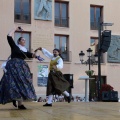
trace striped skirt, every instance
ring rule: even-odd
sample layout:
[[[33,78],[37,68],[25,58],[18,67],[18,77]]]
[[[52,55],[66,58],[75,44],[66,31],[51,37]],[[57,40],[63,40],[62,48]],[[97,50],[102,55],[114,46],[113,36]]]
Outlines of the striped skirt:
[[[3,76],[0,82],[0,104],[5,104],[11,102],[13,101],[11,100],[16,100],[20,99],[25,100],[36,100],[36,96],[34,88],[32,82],[32,78],[30,70],[28,65],[24,60],[16,58],[12,59],[7,62],[6,68],[7,72],[3,74]]]

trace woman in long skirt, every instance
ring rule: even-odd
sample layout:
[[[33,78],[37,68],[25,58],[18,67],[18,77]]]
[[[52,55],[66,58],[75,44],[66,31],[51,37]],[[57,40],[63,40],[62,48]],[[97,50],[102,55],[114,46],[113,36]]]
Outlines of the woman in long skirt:
[[[7,63],[5,67],[5,71],[0,83],[0,104],[5,104],[11,102],[13,102],[13,105],[19,109],[26,109],[26,108],[22,103],[22,101],[27,100],[36,100],[36,96],[34,88],[32,82],[32,78],[29,66],[28,65],[24,60],[26,58],[32,58],[36,57],[35,54],[28,52],[26,48],[25,47],[25,38],[21,37],[18,40],[18,45],[16,45],[12,37],[12,35],[17,29],[17,31],[21,29],[19,28],[11,30],[8,34],[7,37],[7,39],[9,44],[11,48],[11,58]],[[17,106],[16,101],[18,101],[18,105]]]

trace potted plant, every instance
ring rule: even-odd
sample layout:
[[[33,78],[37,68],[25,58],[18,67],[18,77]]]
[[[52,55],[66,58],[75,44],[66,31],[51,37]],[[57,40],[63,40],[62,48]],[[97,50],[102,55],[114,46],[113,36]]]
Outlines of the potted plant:
[[[88,70],[84,72],[90,77],[93,76],[94,72],[94,70]]]
[[[107,84],[102,84],[100,92],[102,93],[104,91],[114,91],[114,89],[111,85]]]

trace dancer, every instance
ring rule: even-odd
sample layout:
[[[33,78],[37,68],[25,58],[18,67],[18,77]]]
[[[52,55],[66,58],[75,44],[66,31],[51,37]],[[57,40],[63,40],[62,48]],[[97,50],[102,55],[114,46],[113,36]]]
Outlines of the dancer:
[[[60,58],[60,53],[58,49],[54,49],[53,52],[53,54],[46,50],[46,49],[39,47],[41,48],[39,48],[34,51],[41,50],[43,54],[47,57],[51,59],[50,65],[50,69],[49,67],[50,71],[48,77],[47,89],[46,94],[48,96],[48,100],[46,104],[42,106],[52,106],[52,101],[54,93],[55,94],[59,94],[57,95],[63,94],[67,96],[68,103],[70,103],[71,100],[70,95],[66,90],[67,90],[69,86],[70,86],[68,81],[64,79],[62,72],[60,71],[63,67],[63,61],[61,57]]]
[[[13,105],[19,109],[26,109],[26,108],[22,103],[23,100],[36,100],[36,96],[34,88],[32,84],[32,78],[29,66],[28,65],[24,60],[26,58],[34,58],[37,56],[33,53],[28,52],[26,48],[25,47],[25,38],[21,37],[18,40],[18,45],[16,45],[12,37],[13,33],[17,30],[18,31],[22,30],[22,29],[18,27],[19,28],[13,29],[8,33],[7,38],[9,44],[11,48],[11,58],[7,63],[5,67],[6,71],[4,73],[2,78],[0,82],[0,104],[5,104],[11,102],[13,102]],[[18,105],[17,106],[16,101],[18,101]]]

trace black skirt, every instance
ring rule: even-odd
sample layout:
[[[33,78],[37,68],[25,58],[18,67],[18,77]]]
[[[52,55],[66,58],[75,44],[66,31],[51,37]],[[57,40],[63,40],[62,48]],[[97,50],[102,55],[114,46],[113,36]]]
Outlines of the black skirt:
[[[48,76],[47,89],[46,93],[47,91],[46,95],[48,95],[46,96],[56,94],[60,95],[61,94],[62,94],[66,89],[67,91],[70,86],[69,82],[64,78],[62,72],[58,71],[50,71],[49,75]]]

